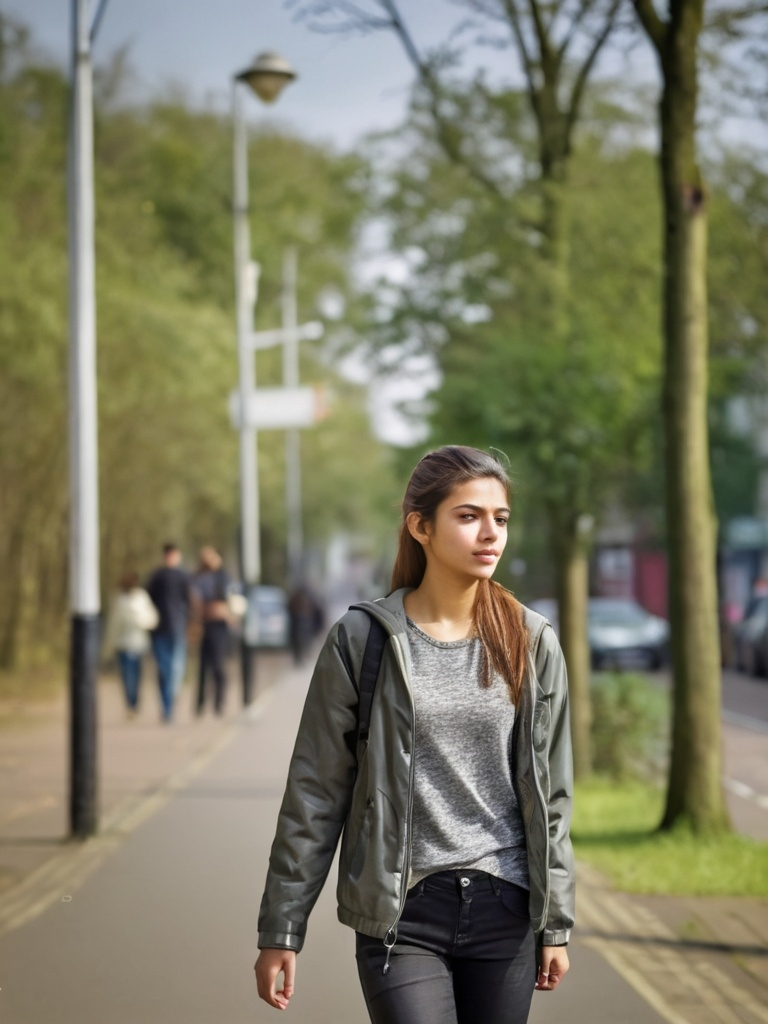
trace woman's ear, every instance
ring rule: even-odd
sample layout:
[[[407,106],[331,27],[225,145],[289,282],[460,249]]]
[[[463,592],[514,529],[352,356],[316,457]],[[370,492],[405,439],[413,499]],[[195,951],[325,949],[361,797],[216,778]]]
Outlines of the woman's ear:
[[[405,521],[407,528],[412,537],[422,546],[426,546],[429,541],[429,524],[420,513],[414,511],[407,514]]]

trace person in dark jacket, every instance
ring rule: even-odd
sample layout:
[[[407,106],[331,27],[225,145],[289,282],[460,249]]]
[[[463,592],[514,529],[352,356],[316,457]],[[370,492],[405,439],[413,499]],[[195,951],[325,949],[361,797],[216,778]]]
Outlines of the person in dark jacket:
[[[202,714],[206,705],[207,678],[209,674],[213,677],[213,703],[215,714],[223,715],[227,683],[226,662],[229,652],[231,615],[229,602],[231,589],[230,577],[224,567],[219,553],[212,546],[204,546],[200,551],[200,564],[193,580],[196,602],[201,619],[202,629],[199,657],[199,668],[196,710],[198,715]]]
[[[259,955],[255,967],[259,995],[272,1007],[285,1010],[293,994],[297,954],[302,948],[308,919],[341,839],[337,894],[339,919],[355,929],[358,970],[371,1024],[525,1024],[534,990],[556,990],[569,967],[567,945],[574,918],[574,873],[569,831],[572,797],[572,772],[566,674],[561,650],[551,626],[491,579],[506,544],[510,497],[508,472],[494,456],[469,447],[448,446],[426,455],[414,470],[403,501],[403,518],[389,598],[355,606],[331,629],[310,683],[271,853],[259,918]],[[357,732],[358,686],[372,617],[382,625],[388,637],[381,658],[366,735]]]
[[[182,552],[176,543],[168,542],[163,547],[163,564],[150,575],[145,588],[158,612],[159,619],[156,627],[151,634],[152,649],[157,667],[163,721],[171,722],[175,700],[184,677],[187,649],[187,629],[191,606],[190,577],[181,566]]]
[[[295,664],[299,665],[303,663],[313,641],[323,628],[324,616],[322,605],[310,586],[304,582],[300,582],[293,590],[289,596],[288,605],[290,624],[290,644]]]

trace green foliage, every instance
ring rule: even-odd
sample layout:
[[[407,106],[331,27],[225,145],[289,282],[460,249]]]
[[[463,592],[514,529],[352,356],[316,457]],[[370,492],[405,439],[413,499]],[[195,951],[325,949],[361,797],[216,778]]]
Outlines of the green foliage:
[[[735,393],[766,393],[765,351],[768,340],[768,295],[764,284],[768,271],[768,174],[749,152],[726,151],[718,164],[709,167],[710,183],[708,277],[710,319],[711,375],[711,394],[716,401]]]
[[[657,781],[664,777],[668,759],[670,708],[669,693],[639,673],[599,673],[593,677],[590,689],[593,768],[596,774],[620,781],[637,778],[647,781]]]
[[[768,845],[733,834],[717,837],[705,837],[681,828],[662,833],[656,830],[662,814],[664,798],[660,788],[637,780],[619,781],[594,778],[576,785],[572,835],[576,856],[605,873],[615,887],[627,892],[692,895],[768,896]]]
[[[144,572],[157,562],[161,542],[175,537],[192,557],[199,543],[215,543],[235,564],[239,515],[237,435],[229,421],[226,399],[237,383],[233,281],[231,186],[232,125],[226,118],[190,109],[176,96],[136,110],[119,105],[120,56],[116,66],[98,79],[109,86],[104,103],[97,96],[95,136],[99,449],[102,591],[106,598],[126,566]],[[5,31],[0,72],[0,336],[0,548],[8,600],[0,611],[0,668],[47,661],[66,640],[67,496],[67,243],[65,181],[68,85],[59,71],[30,62],[22,35]],[[350,297],[354,247],[368,176],[362,160],[284,135],[259,134],[251,142],[254,256],[263,264],[257,326],[272,327],[280,324],[281,265],[286,244],[299,250],[299,320],[317,318],[319,297],[329,286]],[[302,434],[307,544],[321,546],[341,528],[367,537],[386,527],[374,502],[391,505],[390,476],[385,448],[371,438],[364,389],[340,379],[332,356],[337,341],[330,330],[327,342],[301,350],[301,379],[333,390],[330,416],[318,429]],[[261,511],[268,582],[284,582],[284,433],[273,431],[260,434]],[[256,377],[261,385],[281,382],[280,352],[260,352]]]
[[[646,150],[614,144],[611,125],[594,118],[570,161],[569,179],[559,187],[563,221],[557,238],[545,243],[532,128],[520,94],[494,95],[488,90],[470,100],[476,117],[466,128],[480,152],[496,153],[495,177],[506,167],[506,189],[493,196],[445,158],[430,135],[418,107],[409,129],[413,145],[395,170],[385,206],[396,248],[414,272],[402,285],[381,287],[374,334],[386,359],[394,352],[428,354],[440,368],[440,385],[430,399],[432,442],[461,441],[507,451],[517,480],[518,505],[526,520],[526,552],[551,546],[551,525],[587,512],[597,516],[608,502],[623,498],[654,464],[660,363],[658,198],[654,162]],[[565,270],[559,281],[546,247],[562,250]]]
[[[602,509],[617,507],[641,521],[658,543],[664,536],[663,439],[661,435],[661,214],[655,159],[642,140],[645,119],[630,109],[643,104],[628,96],[624,106],[605,102],[606,90],[594,90],[560,196],[563,212],[561,242],[568,274],[555,286],[544,253],[534,134],[522,95],[485,89],[468,95],[456,86],[450,100],[462,115],[464,138],[503,187],[495,196],[444,155],[434,137],[429,114],[416,102],[406,133],[407,148],[401,161],[394,163],[382,210],[391,229],[393,246],[413,272],[402,283],[382,282],[377,292],[372,336],[385,363],[427,355],[438,365],[440,381],[428,404],[432,443],[458,441],[502,448],[509,455],[517,482],[517,512],[524,521],[525,552],[532,590],[537,551],[552,558],[552,526],[587,511],[600,523]],[[731,437],[724,414],[725,398],[738,392],[765,391],[766,302],[768,178],[748,154],[728,153],[711,171],[710,305],[712,317],[712,447],[716,504],[723,515],[752,513],[759,461],[750,440]],[[558,287],[560,314],[552,321],[553,288]],[[408,407],[418,416],[423,403]]]

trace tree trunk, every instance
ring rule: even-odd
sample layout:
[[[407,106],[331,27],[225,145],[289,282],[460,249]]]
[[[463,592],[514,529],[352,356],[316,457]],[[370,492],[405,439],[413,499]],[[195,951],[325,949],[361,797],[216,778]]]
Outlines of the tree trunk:
[[[661,52],[664,86],[661,107],[661,169],[665,209],[664,268],[664,322],[665,366],[663,410],[665,428],[670,612],[674,679],[672,749],[666,804],[661,828],[684,823],[698,832],[715,832],[729,827],[721,781],[721,680],[717,609],[715,524],[710,476],[707,415],[707,369],[708,351],[706,272],[707,229],[705,196],[696,159],[695,124],[697,97],[696,53],[701,21],[701,0],[677,0]]]
[[[562,506],[554,512],[557,594],[560,638],[568,672],[570,709],[575,774],[579,779],[590,775],[592,761],[591,746],[590,665],[587,628],[589,583],[588,568],[588,532],[582,529],[584,519],[572,506]],[[570,233],[567,185],[568,167],[568,139],[562,135],[557,153],[542,148],[541,157],[542,175],[540,183],[542,202],[542,270],[546,283],[546,301],[541,313],[551,341],[560,348],[568,337],[570,289],[569,263]]]
[[[5,597],[5,607],[0,618],[0,669],[12,670],[18,667],[20,630],[25,594],[23,573],[25,533],[22,519],[9,529],[3,569]],[[21,512],[17,509],[17,514],[21,517]]]
[[[568,522],[558,521],[556,544],[557,566],[557,590],[560,640],[568,671],[572,739],[575,777],[586,778],[592,770],[591,741],[591,712],[589,686],[590,678],[590,660],[587,627],[588,587],[588,545],[585,531],[581,529],[582,517],[575,517]]]

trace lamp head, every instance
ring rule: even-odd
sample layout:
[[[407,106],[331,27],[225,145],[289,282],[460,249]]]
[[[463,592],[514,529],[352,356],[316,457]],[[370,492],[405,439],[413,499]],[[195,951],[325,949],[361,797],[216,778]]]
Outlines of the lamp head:
[[[285,86],[297,77],[296,73],[284,58],[273,52],[264,52],[256,57],[250,67],[235,76],[237,80],[246,83],[261,100],[266,103],[271,103],[275,101]]]

